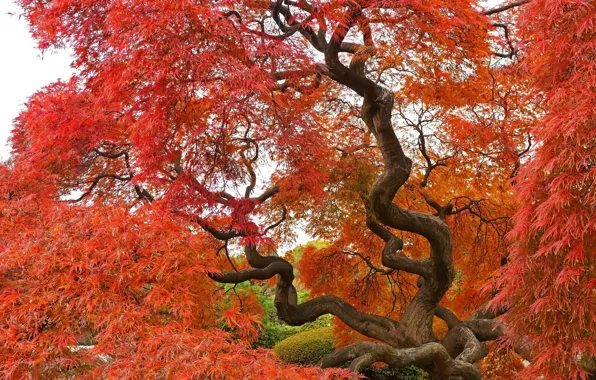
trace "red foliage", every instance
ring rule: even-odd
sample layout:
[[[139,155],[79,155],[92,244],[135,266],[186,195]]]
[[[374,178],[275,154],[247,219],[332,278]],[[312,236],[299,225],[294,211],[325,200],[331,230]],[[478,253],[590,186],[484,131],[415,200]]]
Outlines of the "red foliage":
[[[20,179],[8,167],[0,166],[0,237],[2,253],[0,285],[0,373],[6,378],[69,376],[88,378],[106,377],[111,378],[158,376],[182,378],[199,377],[222,378],[256,376],[260,378],[344,378],[346,372],[284,366],[270,352],[250,350],[250,342],[256,338],[260,305],[249,296],[243,298],[243,312],[239,312],[238,305],[229,304],[215,283],[204,279],[207,272],[218,272],[224,261],[202,253],[217,250],[214,240],[188,228],[185,224],[150,209],[130,210],[117,204],[88,207],[52,202],[48,198],[49,188]],[[217,327],[226,324],[240,341]]]
[[[517,178],[518,201],[521,206],[515,217],[515,227],[509,236],[512,243],[511,264],[507,266],[499,283],[504,287],[496,300],[502,304],[515,306],[507,318],[511,328],[511,339],[525,335],[530,339],[535,357],[530,366],[519,375],[532,380],[542,373],[549,373],[551,378],[585,377],[586,373],[577,364],[578,360],[588,360],[596,356],[596,312],[594,252],[596,248],[596,198],[594,188],[596,181],[596,96],[594,90],[596,83],[596,65],[593,55],[594,48],[593,29],[596,19],[596,9],[591,1],[532,1],[521,15],[521,25],[528,43],[525,67],[534,87],[533,99],[541,104],[544,114],[531,132],[538,145],[527,163],[523,165]]]
[[[53,83],[32,96],[14,125],[11,161],[0,168],[0,371],[4,377],[86,376],[90,377],[341,378],[348,372],[284,366],[267,351],[249,349],[259,330],[260,308],[254,294],[240,291],[241,303],[206,277],[211,273],[248,268],[248,262],[232,258],[240,244],[259,244],[261,251],[272,252],[295,237],[297,226],[328,243],[323,249],[307,248],[297,266],[300,282],[317,295],[336,294],[364,312],[399,319],[417,289],[416,276],[382,267],[383,242],[366,227],[366,211],[361,195],[369,190],[383,162],[376,140],[363,128],[355,96],[326,75],[319,56],[300,33],[273,36],[269,2],[252,1],[66,0],[18,0],[41,49],[73,47],[77,72],[67,83]],[[350,65],[354,71],[368,58],[367,74],[394,91],[395,129],[414,162],[410,178],[393,201],[411,210],[439,215],[441,206],[451,204],[446,220],[453,233],[454,283],[442,302],[464,319],[499,290],[496,302],[510,307],[511,339],[530,339],[537,359],[521,375],[581,376],[577,358],[596,355],[593,251],[596,245],[594,89],[593,28],[595,17],[593,2],[534,0],[520,12],[521,23],[510,30],[522,34],[524,43],[502,42],[474,0],[361,1],[372,31],[359,24],[361,36],[374,35],[375,51],[360,50]],[[325,31],[347,23],[346,1],[311,1],[316,13],[300,12],[292,18]],[[508,377],[520,368],[507,352],[494,354],[484,362],[486,374]],[[394,231],[404,243],[402,254],[412,258],[428,258],[429,243],[417,234]],[[492,52],[500,44],[518,54],[519,62],[494,61]],[[335,324],[340,346],[364,338],[339,323]],[[441,337],[447,325],[437,320],[433,331]],[[501,277],[494,279],[507,255],[510,262]],[[516,22],[516,11],[496,17]],[[517,205],[511,178],[517,182]],[[75,348],[86,341],[93,349]],[[504,242],[508,232],[513,251]]]

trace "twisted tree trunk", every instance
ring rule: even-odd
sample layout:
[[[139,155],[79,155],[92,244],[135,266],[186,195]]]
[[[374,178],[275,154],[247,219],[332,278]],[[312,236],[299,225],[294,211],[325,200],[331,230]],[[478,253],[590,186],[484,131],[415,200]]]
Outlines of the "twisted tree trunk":
[[[324,358],[320,364],[324,367],[338,366],[349,361],[351,370],[358,371],[375,362],[383,362],[394,367],[417,366],[426,370],[436,379],[480,379],[481,375],[476,363],[488,354],[485,341],[496,339],[503,334],[503,325],[495,318],[506,310],[492,311],[484,305],[467,321],[460,321],[454,313],[440,306],[439,302],[450,287],[454,278],[452,258],[452,235],[444,219],[450,210],[450,205],[440,208],[437,216],[401,208],[393,202],[396,194],[407,181],[411,171],[412,161],[405,154],[393,128],[391,117],[394,100],[393,93],[363,75],[364,59],[354,60],[350,67],[343,66],[338,57],[339,52],[357,53],[373,46],[372,36],[365,34],[365,45],[358,46],[342,41],[362,11],[354,2],[347,23],[338,25],[329,41],[307,29],[293,29],[289,26],[292,16],[288,8],[276,1],[271,8],[275,19],[283,33],[299,31],[304,34],[314,47],[324,53],[325,65],[318,66],[318,72],[347,87],[363,98],[361,117],[382,151],[384,169],[376,179],[365,200],[368,228],[385,242],[381,263],[388,268],[419,275],[419,290],[405,311],[399,322],[379,316],[364,313],[336,296],[324,295],[298,305],[292,265],[284,259],[276,256],[261,256],[254,245],[246,245],[245,254],[252,268],[239,272],[210,275],[214,280],[226,283],[237,283],[253,279],[263,280],[278,275],[275,304],[279,318],[291,325],[301,325],[325,314],[332,314],[356,331],[382,343],[360,342],[340,349]],[[402,254],[403,243],[389,228],[410,232],[423,236],[430,244],[429,259],[412,259]],[[434,315],[443,318],[450,330],[441,342],[433,335],[432,324]]]

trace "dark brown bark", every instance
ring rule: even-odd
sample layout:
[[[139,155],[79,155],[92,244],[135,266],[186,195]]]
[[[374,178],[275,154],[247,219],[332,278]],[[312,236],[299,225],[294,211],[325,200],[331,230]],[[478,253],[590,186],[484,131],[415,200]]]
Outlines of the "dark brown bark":
[[[385,344],[370,342],[360,342],[337,350],[323,359],[321,364],[323,368],[337,366],[351,360],[350,369],[356,372],[361,370],[375,362],[383,362],[397,368],[405,367],[412,365],[439,373],[442,379],[453,377],[469,380],[482,379],[477,367],[464,360],[453,359],[444,346],[438,343],[426,343],[415,348],[397,349]]]
[[[531,2],[531,0],[521,0],[513,2],[507,4],[490,9],[483,12],[481,12],[485,15],[491,15],[503,12],[513,8],[521,6],[527,4]]]

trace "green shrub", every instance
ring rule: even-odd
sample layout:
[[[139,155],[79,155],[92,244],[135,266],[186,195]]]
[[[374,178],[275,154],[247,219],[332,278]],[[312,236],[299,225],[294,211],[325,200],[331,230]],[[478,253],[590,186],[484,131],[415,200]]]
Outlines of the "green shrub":
[[[332,320],[333,316],[331,315],[323,315],[315,320],[315,321],[305,323],[304,325],[298,327],[297,326],[298,332],[302,332],[314,329],[317,329],[327,327],[331,327],[333,323]]]
[[[263,348],[272,348],[279,342],[299,332],[298,328],[291,326],[281,324],[274,321],[266,320],[262,324],[262,329],[256,342],[253,343],[253,347],[256,348],[262,347]]]
[[[325,327],[306,331],[291,336],[275,345],[273,349],[279,358],[285,362],[294,364],[309,365],[315,365],[326,355],[334,351],[335,344],[331,327]]]
[[[385,367],[381,368],[380,367],[368,367],[362,371],[362,375],[371,380],[423,380],[430,379],[429,375],[423,370],[413,366],[402,368],[397,368]]]
[[[253,348],[272,348],[279,342],[295,334],[314,329],[325,327],[330,327],[332,324],[332,315],[325,315],[312,322],[307,323],[301,326],[290,326],[281,321],[276,317],[267,317],[262,320],[262,330],[260,331],[259,338],[253,344]]]

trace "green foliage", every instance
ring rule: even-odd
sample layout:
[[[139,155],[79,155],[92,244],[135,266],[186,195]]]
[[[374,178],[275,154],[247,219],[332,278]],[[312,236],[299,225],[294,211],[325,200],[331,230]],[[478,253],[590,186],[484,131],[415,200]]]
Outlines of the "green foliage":
[[[308,331],[308,330],[324,328],[333,326],[332,325],[332,320],[333,316],[331,315],[324,315],[311,322],[309,322],[299,327],[298,328],[299,332]]]
[[[362,375],[371,380],[425,380],[430,379],[430,376],[423,370],[413,366],[402,368],[396,368],[386,367],[380,368],[371,366],[362,371]]]
[[[265,284],[249,284],[248,286],[256,292],[260,303],[263,308],[265,315],[261,321],[262,327],[258,340],[252,344],[254,348],[273,348],[275,344],[295,334],[313,329],[332,326],[332,315],[327,315],[323,316],[312,322],[310,322],[298,327],[287,325],[277,317],[274,300],[275,289]],[[298,299],[299,303],[304,302],[308,297],[309,291],[298,291]]]
[[[277,343],[299,332],[298,328],[280,323],[276,321],[272,321],[267,319],[263,322],[261,331],[258,339],[253,345],[253,347],[269,348],[273,348]]]
[[[310,330],[322,328],[331,326],[331,322],[332,316],[328,315],[325,315],[312,322],[310,322],[298,327],[288,325],[281,321],[276,317],[267,317],[262,320],[262,328],[258,340],[253,345],[253,347],[272,348],[279,342],[293,335]]]
[[[288,363],[307,365],[312,365],[316,364],[326,355],[334,351],[335,344],[331,327],[324,327],[322,328],[308,330],[294,335],[280,342],[274,347],[274,351],[280,359]]]

